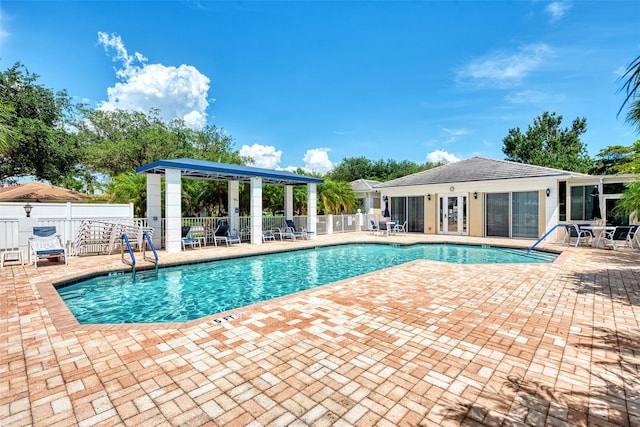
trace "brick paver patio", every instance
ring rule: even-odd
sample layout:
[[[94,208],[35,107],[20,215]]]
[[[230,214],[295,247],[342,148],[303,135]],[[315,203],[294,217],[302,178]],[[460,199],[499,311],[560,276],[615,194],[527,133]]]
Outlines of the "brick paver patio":
[[[51,286],[51,282],[97,270],[122,269],[119,255],[71,258],[69,265],[9,266],[0,271],[0,426],[130,425],[335,426],[462,425],[640,426],[640,251],[546,246],[563,252],[554,264],[464,265],[418,261],[184,324],[124,325],[78,325]],[[161,253],[162,263],[308,245],[387,239],[359,233],[337,236],[319,236],[317,241],[270,243],[258,248],[249,245],[203,248],[172,255]],[[387,240],[477,242],[528,247],[529,241],[498,240],[405,235]],[[236,319],[218,323],[219,318],[235,313]]]

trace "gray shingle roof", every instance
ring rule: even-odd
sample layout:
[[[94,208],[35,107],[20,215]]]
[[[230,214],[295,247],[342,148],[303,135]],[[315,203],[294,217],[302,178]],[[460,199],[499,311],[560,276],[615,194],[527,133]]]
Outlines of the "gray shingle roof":
[[[358,179],[350,183],[352,187],[355,192],[364,192],[377,191],[372,188],[382,182],[379,181],[362,179]]]
[[[403,177],[377,185],[376,188],[381,188],[416,185],[422,185],[452,183],[496,180],[520,178],[549,177],[557,176],[586,175],[562,170],[482,157],[476,156],[459,162],[451,163]]]

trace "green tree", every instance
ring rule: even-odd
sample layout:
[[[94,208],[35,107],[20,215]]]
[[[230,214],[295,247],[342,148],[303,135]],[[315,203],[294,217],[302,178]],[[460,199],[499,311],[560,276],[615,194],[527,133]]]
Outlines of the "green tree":
[[[370,160],[364,157],[352,157],[348,158],[345,158],[341,161],[329,172],[328,176],[332,179],[340,181],[351,182],[360,179],[371,179],[372,173],[372,164]]]
[[[508,160],[516,162],[566,170],[585,173],[592,167],[593,162],[587,153],[586,146],[580,141],[580,135],[586,132],[586,118],[576,118],[573,122],[571,128],[561,128],[562,117],[552,113],[544,112],[541,116],[537,117],[524,134],[517,128],[510,129],[508,134],[503,140],[503,152]]]
[[[631,146],[619,146],[621,145],[610,146],[600,150],[596,157],[593,167],[589,173],[597,175],[629,173],[640,173],[640,140],[636,140]]]
[[[31,73],[19,62],[12,67],[0,74],[0,181],[25,176],[33,176],[37,179],[50,181],[56,184],[66,177],[73,176],[80,154],[75,136],[67,132],[65,128],[76,114],[77,108],[65,91],[55,92],[37,83],[39,76]]]
[[[628,123],[632,124],[640,132],[640,95],[639,91],[640,85],[640,56],[638,56],[629,64],[625,72],[621,78],[624,82],[620,90],[625,92],[626,96],[618,112],[618,116],[628,104],[629,109],[626,118]]]
[[[137,218],[146,217],[146,200],[147,196],[146,189],[146,174],[137,174],[133,170],[114,177],[107,186],[108,201],[112,203],[125,203],[134,202],[134,213]]]
[[[328,178],[338,181],[352,182],[358,179],[368,179],[380,181],[386,181],[419,172],[437,166],[436,164],[425,163],[421,164],[407,160],[399,161],[391,159],[386,160],[381,159],[374,162],[364,157],[353,157],[343,159],[332,171],[327,174]]]
[[[142,112],[118,110],[112,111],[86,110],[86,118],[77,123],[78,137],[84,148],[84,159],[93,171],[113,176],[134,170],[138,167],[162,159],[188,157],[195,151],[189,141],[190,131],[179,121],[166,124],[160,118],[157,110],[152,110],[148,115]]]
[[[327,214],[338,214],[349,210],[355,206],[356,202],[355,194],[349,182],[326,179],[323,183],[318,185],[318,208],[322,210]]]

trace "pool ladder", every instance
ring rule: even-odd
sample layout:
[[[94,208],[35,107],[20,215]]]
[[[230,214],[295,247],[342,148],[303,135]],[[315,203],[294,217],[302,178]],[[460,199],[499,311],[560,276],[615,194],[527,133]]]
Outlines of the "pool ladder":
[[[158,254],[149,234],[147,232],[143,232],[143,241],[142,248],[143,260],[154,263],[155,275],[157,278],[158,268]],[[124,232],[121,236],[123,243],[121,247],[121,256],[122,262],[132,267],[132,276],[135,281],[136,275],[136,261],[134,253],[127,235]],[[148,246],[151,250],[154,257],[147,257],[145,248]],[[125,256],[125,246],[129,255],[129,260]]]

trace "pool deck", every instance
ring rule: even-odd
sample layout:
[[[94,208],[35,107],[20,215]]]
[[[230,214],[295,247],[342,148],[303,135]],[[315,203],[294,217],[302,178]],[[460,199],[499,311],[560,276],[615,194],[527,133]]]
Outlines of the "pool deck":
[[[69,265],[41,263],[40,268],[12,264],[0,270],[0,426],[144,425],[189,426],[334,426],[540,425],[559,426],[640,426],[640,251],[565,247],[547,243],[543,247],[563,252],[553,264],[461,265],[421,260],[183,324],[121,325],[77,325],[50,283],[92,272],[123,269],[119,255],[70,258]],[[528,247],[532,241],[413,235],[375,237],[363,232],[319,237],[316,241],[270,242],[260,246],[205,247],[176,254],[159,253],[163,264],[273,250],[358,241],[476,243]]]

